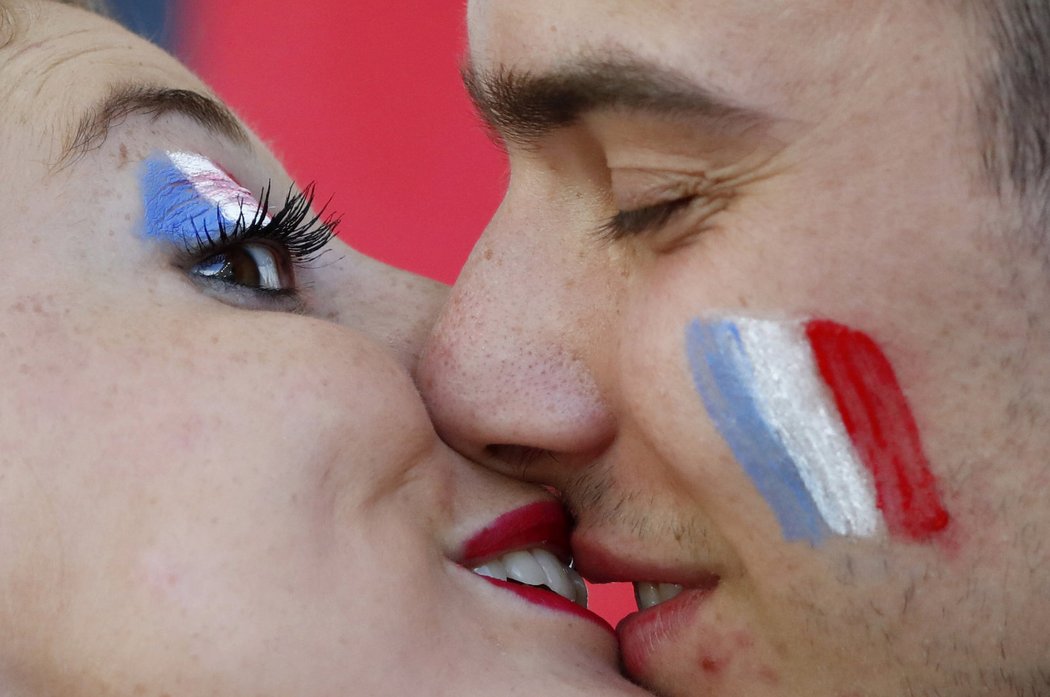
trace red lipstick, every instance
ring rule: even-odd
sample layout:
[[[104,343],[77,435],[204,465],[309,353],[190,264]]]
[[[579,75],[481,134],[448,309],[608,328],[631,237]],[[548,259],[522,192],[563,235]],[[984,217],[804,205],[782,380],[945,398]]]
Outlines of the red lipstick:
[[[465,543],[461,563],[465,566],[520,549],[535,547],[541,547],[549,550],[564,561],[570,560],[569,536],[570,532],[570,521],[562,506],[552,501],[534,503],[504,514],[491,523]]]
[[[568,563],[571,557],[569,543],[571,521],[561,505],[555,502],[537,502],[504,514],[488,525],[465,543],[461,555],[461,565],[470,568],[508,553],[526,549],[541,548],[555,555],[564,563]],[[593,612],[544,587],[480,576],[486,581],[536,605],[570,614],[596,623],[610,633],[614,633],[610,625]]]
[[[482,577],[486,581],[497,587],[507,590],[532,603],[551,609],[565,612],[590,621],[597,624],[610,633],[615,635],[615,631],[604,619],[580,605],[568,600],[560,595],[544,588],[508,581],[503,581],[486,577]]]

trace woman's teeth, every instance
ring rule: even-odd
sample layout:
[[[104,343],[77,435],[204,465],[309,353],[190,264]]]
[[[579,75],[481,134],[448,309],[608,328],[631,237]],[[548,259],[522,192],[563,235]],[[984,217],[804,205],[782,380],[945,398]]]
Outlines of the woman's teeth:
[[[635,596],[639,610],[645,610],[672,599],[678,595],[683,591],[683,586],[669,583],[662,583],[658,584],[646,582],[638,582],[634,584],[635,590]]]
[[[584,607],[587,605],[587,592],[585,584],[581,576],[563,563],[554,554],[542,549],[513,551],[474,568],[474,572],[480,575],[504,581],[514,581],[531,586],[545,586],[563,597]]]

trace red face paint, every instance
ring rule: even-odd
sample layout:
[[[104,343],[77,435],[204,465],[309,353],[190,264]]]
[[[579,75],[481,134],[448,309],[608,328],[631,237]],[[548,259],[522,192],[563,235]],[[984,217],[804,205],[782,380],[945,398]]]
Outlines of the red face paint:
[[[948,526],[950,519],[939,497],[935,480],[924,452],[916,423],[890,363],[876,343],[865,334],[827,320],[814,320],[806,324],[806,331],[814,352],[820,373],[831,391],[847,431],[862,461],[872,474],[875,483],[878,508],[882,511],[891,534],[917,541],[927,540]]]

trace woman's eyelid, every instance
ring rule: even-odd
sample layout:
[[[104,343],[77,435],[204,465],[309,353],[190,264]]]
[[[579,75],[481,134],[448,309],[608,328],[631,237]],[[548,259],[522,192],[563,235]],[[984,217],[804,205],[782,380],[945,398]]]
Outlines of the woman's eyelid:
[[[180,151],[154,152],[143,162],[141,168],[141,187],[145,210],[145,237],[163,239],[188,249],[206,242],[211,243],[224,238],[226,229],[232,229],[240,220],[257,217],[267,207],[252,192],[242,185],[224,168],[208,157],[197,153]]]
[[[229,210],[224,212],[216,208],[211,215],[198,220],[191,221],[192,234],[170,240],[175,242],[179,254],[183,259],[183,265],[190,266],[206,258],[251,241],[249,231],[258,227],[270,217],[266,210],[265,204],[260,205],[254,198],[253,203],[240,209],[235,218],[231,219]],[[265,198],[265,192],[259,199]]]
[[[313,212],[313,184],[300,192],[290,186],[285,202],[276,210],[271,210],[272,185],[268,183],[253,203],[243,206],[236,215],[221,215],[217,209],[211,219],[214,229],[197,230],[184,251],[191,256],[202,257],[219,253],[225,250],[250,244],[263,244],[273,251],[286,255],[292,264],[301,265],[313,260],[334,235],[339,221],[338,216],[325,214],[326,207],[319,212]]]

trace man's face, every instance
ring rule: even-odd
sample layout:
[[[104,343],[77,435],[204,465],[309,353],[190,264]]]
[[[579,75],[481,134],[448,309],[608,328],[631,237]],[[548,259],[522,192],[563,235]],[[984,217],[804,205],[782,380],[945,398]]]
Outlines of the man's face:
[[[1030,694],[1047,688],[1048,562],[1047,376],[1044,266],[982,177],[974,104],[980,70],[979,31],[940,3],[902,1],[874,3],[730,1],[476,0],[470,4],[468,84],[508,149],[511,171],[505,198],[464,271],[420,367],[422,387],[442,433],[454,445],[495,468],[559,488],[579,520],[574,540],[579,568],[597,580],[649,582],[638,589],[647,609],[620,624],[625,667],[633,678],[661,694],[776,695]]]

